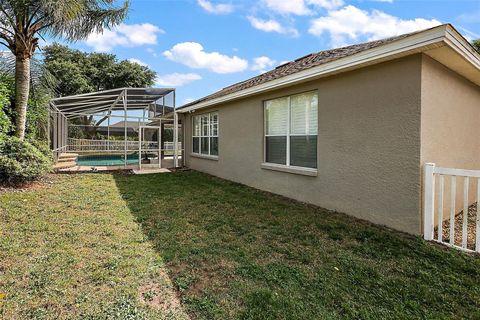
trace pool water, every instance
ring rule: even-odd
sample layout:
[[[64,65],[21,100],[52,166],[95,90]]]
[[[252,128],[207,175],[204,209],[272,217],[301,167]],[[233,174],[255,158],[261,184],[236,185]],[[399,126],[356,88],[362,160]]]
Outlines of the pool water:
[[[100,166],[119,166],[124,165],[125,161],[124,160],[124,155],[84,155],[77,158],[77,165],[82,166],[93,166],[91,167]],[[127,165],[138,165],[138,154],[131,154],[127,156]]]

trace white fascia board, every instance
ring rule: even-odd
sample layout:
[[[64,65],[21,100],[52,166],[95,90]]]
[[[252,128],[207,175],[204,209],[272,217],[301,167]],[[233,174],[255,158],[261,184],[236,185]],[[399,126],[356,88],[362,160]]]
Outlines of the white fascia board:
[[[446,31],[449,25],[444,25],[431,29],[411,36],[379,47],[363,51],[356,54],[327,63],[271,81],[249,88],[217,98],[203,102],[184,108],[178,110],[179,113],[185,113],[233,100],[295,84],[322,77],[345,70],[349,70],[360,67],[366,64],[371,63],[377,60],[382,61],[388,60],[388,57],[396,57],[402,54],[406,55],[409,52],[421,52],[423,48],[436,43],[444,42],[446,38]]]
[[[478,69],[480,70],[480,55],[464,37],[460,34],[453,28],[451,26],[447,26],[445,42],[454,50],[472,64]]]

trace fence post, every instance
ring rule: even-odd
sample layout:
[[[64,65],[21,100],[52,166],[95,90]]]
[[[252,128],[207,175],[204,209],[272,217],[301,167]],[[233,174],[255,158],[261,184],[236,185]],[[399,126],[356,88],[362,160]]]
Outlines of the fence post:
[[[433,163],[426,163],[424,170],[424,240],[433,240],[434,232],[434,212],[435,182],[435,178],[434,174],[435,164]]]

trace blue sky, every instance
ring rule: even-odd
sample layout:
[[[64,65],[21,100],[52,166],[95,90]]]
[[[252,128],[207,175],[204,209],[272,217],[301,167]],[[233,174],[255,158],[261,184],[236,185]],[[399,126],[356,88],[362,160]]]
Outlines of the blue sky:
[[[441,23],[451,23],[468,39],[480,38],[480,0],[435,1],[393,0],[355,0],[259,0],[255,1],[159,0],[131,0],[131,9],[128,17],[122,25],[99,35],[93,35],[86,40],[72,46],[83,50],[114,53],[121,59],[131,59],[147,65],[158,73],[157,86],[173,86],[177,88],[177,105],[199,98],[236,82],[241,81],[273,68],[283,62],[297,58],[309,53],[349,44],[395,35],[429,27]]]

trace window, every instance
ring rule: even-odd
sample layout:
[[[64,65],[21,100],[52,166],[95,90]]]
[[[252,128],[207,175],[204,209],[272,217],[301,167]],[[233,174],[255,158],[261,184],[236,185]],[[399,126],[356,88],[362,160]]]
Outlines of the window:
[[[270,163],[291,166],[311,168],[317,168],[317,142],[318,120],[318,97],[316,92],[311,92],[265,101],[265,162]]]
[[[215,112],[199,115],[193,117],[193,131],[192,152],[198,154],[214,156],[218,156],[218,114],[219,113]]]

